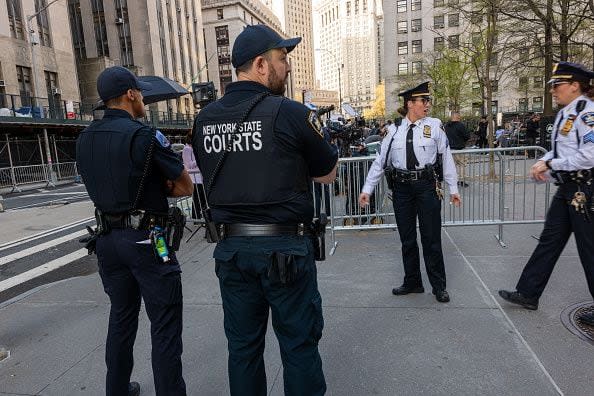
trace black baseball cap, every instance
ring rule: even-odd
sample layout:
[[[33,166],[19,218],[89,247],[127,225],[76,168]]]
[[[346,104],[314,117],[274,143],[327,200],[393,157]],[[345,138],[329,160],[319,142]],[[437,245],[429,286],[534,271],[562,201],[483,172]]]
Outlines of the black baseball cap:
[[[547,82],[550,84],[556,84],[564,82],[576,81],[580,82],[584,82],[589,84],[591,79],[594,78],[594,73],[581,64],[563,61],[556,64],[553,69],[553,73],[550,80]]]
[[[265,25],[247,25],[244,29],[238,36],[233,44],[232,55],[232,65],[236,68],[242,65],[248,61],[272,49],[281,48],[286,48],[289,53],[301,42],[302,38],[298,37],[287,39],[283,39],[279,34],[269,27]]]
[[[114,66],[107,68],[100,73],[97,79],[97,91],[102,101],[105,102],[109,100],[120,96],[127,92],[128,89],[136,89],[144,92],[151,90],[152,86],[148,83],[139,81],[135,75],[129,70],[121,66]]]

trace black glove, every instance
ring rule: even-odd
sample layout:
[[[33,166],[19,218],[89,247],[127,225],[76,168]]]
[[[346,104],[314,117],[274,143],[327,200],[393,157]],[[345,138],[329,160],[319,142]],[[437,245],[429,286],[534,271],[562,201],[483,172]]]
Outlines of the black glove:
[[[88,251],[88,255],[90,255],[96,252],[96,243],[99,236],[96,231],[97,230],[93,230],[90,226],[86,226],[86,229],[89,234],[89,235],[81,239],[79,239],[79,243],[83,243],[86,245],[84,246]]]

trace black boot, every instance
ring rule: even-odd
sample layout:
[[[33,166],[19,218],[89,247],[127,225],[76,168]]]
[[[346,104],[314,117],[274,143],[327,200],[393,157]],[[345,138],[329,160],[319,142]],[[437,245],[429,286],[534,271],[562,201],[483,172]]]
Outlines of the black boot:
[[[538,298],[531,298],[527,297],[516,291],[510,292],[512,291],[499,290],[498,295],[499,293],[500,297],[507,301],[521,306],[527,309],[532,310],[538,310]]]
[[[128,386],[128,396],[139,396],[140,394],[140,386],[138,382],[130,382]]]
[[[424,289],[422,286],[416,287],[410,287],[403,285],[401,286],[393,289],[392,292],[395,295],[406,295],[412,293],[424,293]]]

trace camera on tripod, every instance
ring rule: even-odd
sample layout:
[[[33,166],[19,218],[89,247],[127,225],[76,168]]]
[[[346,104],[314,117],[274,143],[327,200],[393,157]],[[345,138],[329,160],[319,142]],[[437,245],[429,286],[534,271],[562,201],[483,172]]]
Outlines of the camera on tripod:
[[[191,83],[192,91],[192,97],[195,105],[197,105],[203,108],[210,103],[217,99],[217,89],[216,91],[213,81],[202,83]]]

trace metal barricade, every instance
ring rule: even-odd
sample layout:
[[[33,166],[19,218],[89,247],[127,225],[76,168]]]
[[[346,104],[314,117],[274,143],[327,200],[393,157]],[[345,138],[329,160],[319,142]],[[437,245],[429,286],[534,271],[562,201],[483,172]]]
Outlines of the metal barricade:
[[[44,183],[53,186],[55,181],[77,180],[78,176],[77,166],[75,162],[65,162],[48,165],[45,164],[8,167],[4,168],[0,168],[0,188],[5,188],[12,187],[12,191],[20,191],[19,186],[30,184]]]
[[[462,199],[462,206],[457,208],[449,204],[449,193],[442,202],[442,223],[445,227],[456,226],[498,225],[497,239],[504,248],[503,233],[503,226],[507,224],[520,224],[543,223],[549,205],[550,191],[550,183],[537,183],[530,178],[529,170],[536,159],[544,154],[545,150],[537,146],[485,149],[473,149],[453,151],[459,177],[459,193]],[[335,231],[343,230],[396,229],[391,193],[387,188],[384,177],[375,188],[369,207],[359,208],[358,199],[374,157],[359,157],[357,158],[340,158],[337,179],[332,189],[334,193],[330,202],[332,237],[333,246],[336,248]]]

